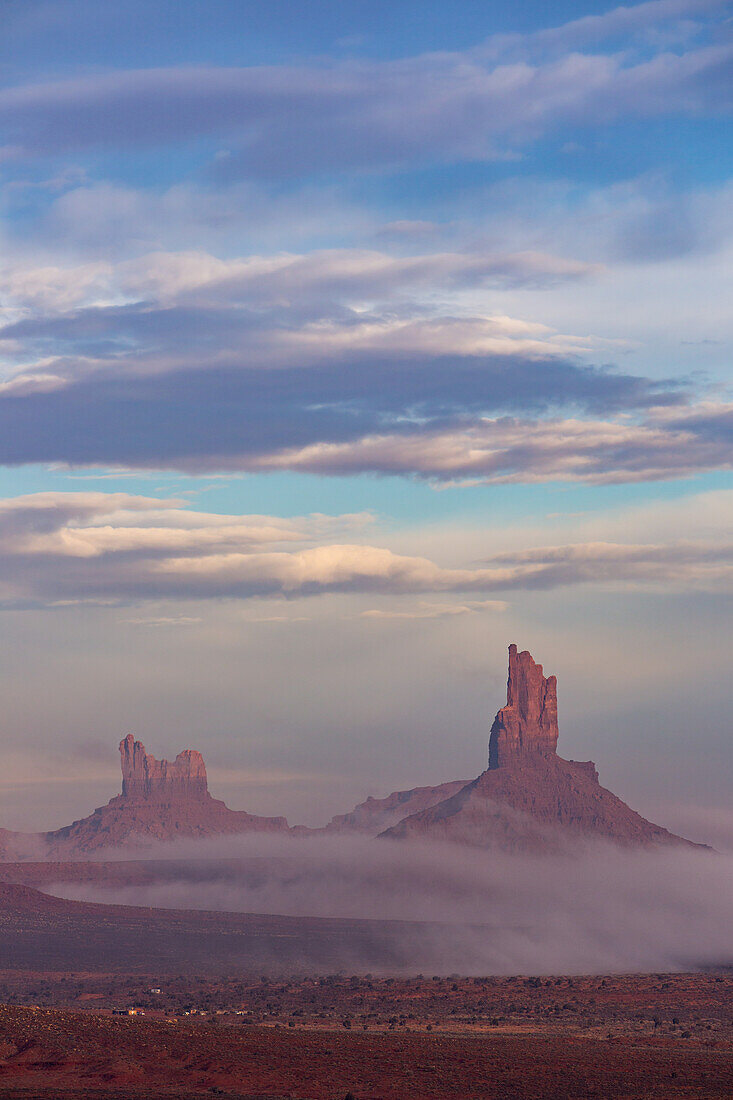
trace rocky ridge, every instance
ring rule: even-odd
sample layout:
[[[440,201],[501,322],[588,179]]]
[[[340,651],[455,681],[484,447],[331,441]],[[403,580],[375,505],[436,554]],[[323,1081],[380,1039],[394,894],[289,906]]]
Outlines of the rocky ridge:
[[[442,802],[456,794],[467,784],[468,780],[459,780],[444,783],[436,786],[428,786],[393,792],[385,798],[369,797],[347,814],[334,816],[324,830],[313,830],[329,832],[356,832],[374,836],[409,816]]]

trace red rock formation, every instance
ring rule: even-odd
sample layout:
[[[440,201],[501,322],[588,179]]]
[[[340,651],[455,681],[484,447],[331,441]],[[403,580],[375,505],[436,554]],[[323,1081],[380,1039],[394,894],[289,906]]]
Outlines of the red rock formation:
[[[222,801],[213,798],[208,791],[206,770],[201,754],[193,749],[180,753],[173,762],[159,760],[147,753],[143,744],[129,735],[120,744],[122,775],[122,793],[87,817],[59,830],[42,834],[49,858],[84,858],[108,848],[124,845],[137,846],[155,841],[167,841],[183,838],[203,838],[257,831],[287,832],[288,824],[284,817],[267,818],[229,809]]]
[[[556,678],[546,676],[528,652],[510,646],[506,705],[499,710],[490,729],[488,770],[471,782],[460,781],[393,793],[384,799],[368,799],[348,814],[335,817],[322,831],[296,827],[292,834],[356,831],[369,835],[431,838],[500,848],[540,850],[561,846],[570,838],[602,838],[625,844],[689,843],[641,817],[599,784],[594,763],[563,760],[556,752],[558,736]],[[200,753],[187,749],[170,762],[153,758],[130,734],[120,745],[123,778],[122,793],[86,818],[47,834],[21,834],[0,830],[0,860],[83,859],[110,847],[189,837],[201,838],[255,831],[289,832],[285,818],[266,818],[231,810],[208,793],[205,765]]]
[[[444,783],[433,787],[420,787],[408,790],[394,792],[384,798],[378,799],[371,796],[357,806],[349,814],[334,816],[324,830],[311,830],[315,832],[357,832],[373,836],[394,825],[408,816],[430,807],[451,797],[464,787],[468,781],[462,780]]]
[[[505,850],[538,852],[561,849],[579,839],[604,839],[627,846],[689,843],[641,817],[612,792],[600,786],[592,764],[564,760],[558,756],[539,754],[526,756],[520,766],[510,765],[488,770],[450,799],[405,819],[381,836],[426,838]]]
[[[499,710],[491,727],[488,770],[447,800],[407,817],[380,835],[390,837],[412,837],[461,842],[476,846],[537,851],[560,848],[577,838],[599,838],[627,845],[690,844],[645,819],[600,784],[594,762],[567,761],[555,754],[558,736],[556,677],[544,677],[542,667],[534,662],[529,652],[510,646],[507,705]]]
[[[122,797],[132,800],[161,800],[182,799],[205,800],[208,796],[206,768],[201,753],[195,750],[186,750],[178,754],[173,764],[165,760],[159,761],[145,750],[145,746],[130,734],[120,744],[122,775]]]
[[[555,753],[558,739],[556,676],[544,677],[542,666],[535,663],[528,651],[517,652],[517,646],[512,644],[509,648],[509,673],[507,683],[507,704],[498,711],[491,728],[489,744],[489,768],[496,768],[528,753]]]

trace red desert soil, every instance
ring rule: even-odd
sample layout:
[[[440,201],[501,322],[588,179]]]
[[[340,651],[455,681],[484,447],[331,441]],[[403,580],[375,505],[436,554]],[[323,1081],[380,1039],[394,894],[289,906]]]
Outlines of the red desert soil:
[[[34,1097],[38,1100],[90,1098],[193,1097],[211,1094],[242,1098],[301,1098],[305,1100],[342,1100],[350,1091],[357,1100],[461,1100],[477,1097],[507,1100],[568,1100],[697,1097],[730,1099],[733,1089],[733,1047],[670,1036],[605,1038],[563,1033],[540,1022],[534,1031],[469,1034],[362,1033],[233,1026],[187,1020],[172,1022],[33,1008],[5,1007],[0,1008],[0,1097]]]

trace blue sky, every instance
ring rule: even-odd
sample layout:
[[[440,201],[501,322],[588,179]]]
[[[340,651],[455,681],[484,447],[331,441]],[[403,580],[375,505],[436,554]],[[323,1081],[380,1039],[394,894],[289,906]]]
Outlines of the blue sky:
[[[131,728],[158,754],[202,747],[234,804],[309,820],[366,794],[481,769],[486,721],[501,702],[505,645],[515,640],[559,674],[570,756],[592,754],[625,794],[681,814],[680,807],[728,803],[733,772],[718,728],[727,711],[731,546],[733,164],[731,136],[732,6],[711,0],[651,0],[643,4],[349,3],[5,1],[0,49],[0,602],[12,658],[1,675],[9,699],[6,824],[30,825],[40,811],[26,791],[39,790],[49,825],[114,791],[114,742]],[[687,768],[658,769],[660,745]],[[466,731],[457,749],[446,723]]]

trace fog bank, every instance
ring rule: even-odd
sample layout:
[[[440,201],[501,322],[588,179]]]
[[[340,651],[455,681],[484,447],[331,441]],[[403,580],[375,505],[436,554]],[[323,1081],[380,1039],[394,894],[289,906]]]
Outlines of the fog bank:
[[[66,883],[45,887],[50,892],[72,899],[146,906],[311,916],[440,922],[414,941],[408,968],[414,971],[441,971],[441,939],[452,969],[468,974],[600,973],[686,969],[733,962],[733,856],[689,850],[629,852],[604,844],[589,844],[576,856],[533,857],[498,854],[445,846],[339,837],[287,838],[256,836],[207,842],[166,845],[147,852],[152,858],[177,860],[158,880],[135,885],[82,885]]]

